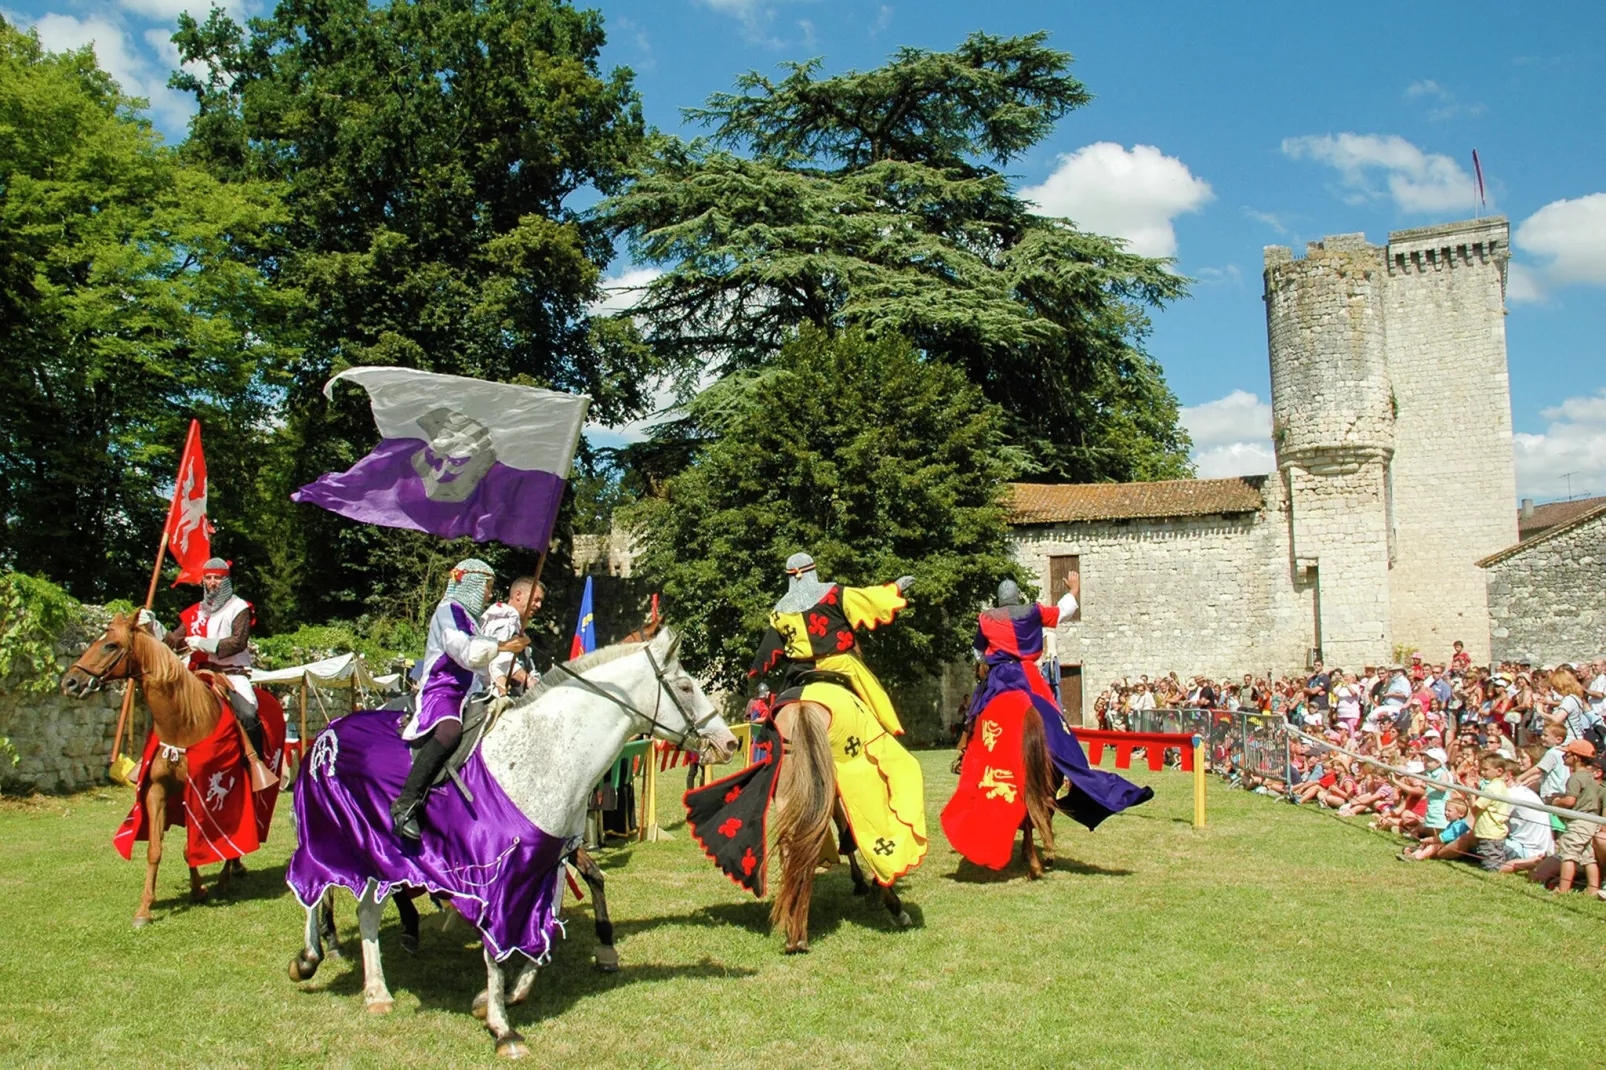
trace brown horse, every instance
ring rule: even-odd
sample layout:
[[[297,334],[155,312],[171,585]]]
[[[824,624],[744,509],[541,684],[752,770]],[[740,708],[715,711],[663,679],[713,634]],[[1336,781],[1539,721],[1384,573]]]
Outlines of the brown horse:
[[[781,881],[772,905],[771,924],[786,929],[785,954],[808,952],[808,917],[816,865],[836,862],[839,850],[847,855],[856,896],[871,891],[861,871],[844,810],[838,798],[835,765],[829,744],[830,710],[816,702],[800,701],[782,706],[774,715],[786,759],[781,763],[774,795],[776,840],[782,870]],[[892,885],[880,886],[882,901],[900,929],[913,924]],[[838,845],[831,842],[833,821],[839,834]]]
[[[181,798],[188,782],[187,749],[214,735],[225,700],[221,689],[229,686],[220,680],[210,684],[189,670],[176,654],[150,634],[134,625],[134,618],[116,614],[105,631],[63,675],[59,684],[63,694],[82,698],[109,680],[139,681],[150,710],[158,747],[146,773],[145,811],[149,830],[146,876],[141,901],[132,923],[136,929],[148,924],[162,852],[162,838],[168,826],[168,800]],[[224,862],[217,886],[218,893],[227,893],[231,875],[244,869],[238,858]],[[189,866],[191,900],[203,900],[207,893],[197,866]],[[265,720],[277,708],[276,701],[259,690],[258,697]],[[241,774],[249,774],[242,762]]]

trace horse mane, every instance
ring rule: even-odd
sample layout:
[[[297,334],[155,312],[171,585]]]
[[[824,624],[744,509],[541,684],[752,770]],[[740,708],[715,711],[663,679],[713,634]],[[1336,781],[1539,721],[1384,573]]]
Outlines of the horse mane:
[[[190,671],[181,658],[163,643],[137,627],[129,627],[129,646],[143,671],[141,682],[147,688],[171,689],[174,700],[174,708],[180,723],[174,727],[185,733],[199,731],[209,723],[214,724],[220,713],[223,698],[220,692],[201,677]],[[203,735],[211,732],[208,727]]]
[[[577,675],[621,659],[642,650],[645,644],[638,642],[623,642],[604,647],[561,663],[564,668]],[[568,680],[567,674],[554,670],[542,675],[539,681],[526,691],[519,705],[527,705],[548,691],[561,685]]]

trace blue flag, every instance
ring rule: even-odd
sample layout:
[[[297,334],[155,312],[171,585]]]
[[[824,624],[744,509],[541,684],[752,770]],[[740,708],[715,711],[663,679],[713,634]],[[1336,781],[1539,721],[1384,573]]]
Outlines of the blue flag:
[[[593,578],[588,576],[585,583],[579,615],[572,642],[569,656],[571,660],[596,649],[596,639],[593,609]]]

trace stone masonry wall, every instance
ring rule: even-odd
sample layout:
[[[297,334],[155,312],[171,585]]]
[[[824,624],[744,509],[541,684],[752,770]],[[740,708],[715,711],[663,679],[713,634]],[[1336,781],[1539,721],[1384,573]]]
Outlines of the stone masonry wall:
[[[1308,577],[1313,569],[1318,588],[1319,646],[1326,664],[1348,669],[1387,663],[1391,659],[1387,508],[1383,463],[1375,460],[1345,466],[1331,465],[1312,470],[1297,466],[1286,467],[1292,518],[1294,564]]]
[[[1268,509],[1250,516],[1078,523],[1017,528],[1013,533],[1013,554],[1036,578],[1046,600],[1050,555],[1079,554],[1082,583],[1082,619],[1058,627],[1058,650],[1062,665],[1082,664],[1084,721],[1091,722],[1094,697],[1112,680],[1168,672],[1211,675],[1292,671],[1303,666],[1313,631],[1312,592],[1308,586],[1295,587],[1290,574],[1286,522],[1273,481],[1267,481]]]
[[[1606,516],[1600,516],[1491,565],[1485,571],[1492,626],[1493,657],[1497,660],[1527,660],[1538,666],[1590,659],[1606,654]]]
[[[1389,370],[1397,410],[1392,468],[1395,557],[1390,581],[1392,641],[1431,650],[1448,650],[1453,640],[1461,639],[1476,663],[1488,659],[1490,626],[1484,573],[1475,563],[1518,542],[1511,414],[1504,323],[1504,296],[1509,227],[1501,217],[1391,233],[1387,254],[1386,321]]]
[[[64,697],[54,687],[44,693],[23,689],[24,680],[15,675],[0,682],[0,735],[9,736],[19,756],[19,765],[8,768],[0,763],[0,786],[9,791],[71,792],[105,783],[112,738],[121,701],[121,686],[114,685],[81,700]],[[71,630],[56,644],[57,672],[64,672],[104,627],[106,614],[97,607],[85,606],[85,623]]]

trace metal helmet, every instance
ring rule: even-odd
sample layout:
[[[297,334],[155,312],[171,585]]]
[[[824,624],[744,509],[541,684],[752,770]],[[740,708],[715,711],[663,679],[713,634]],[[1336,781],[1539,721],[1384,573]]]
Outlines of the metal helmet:
[[[788,590],[775,607],[778,612],[800,612],[813,606],[830,590],[832,585],[819,579],[814,559],[807,552],[797,552],[787,558],[785,568],[789,581]]]
[[[1017,582],[1011,578],[1006,578],[1000,582],[997,589],[996,602],[999,607],[1007,607],[1023,604],[1024,596]]]
[[[490,565],[479,559],[469,558],[459,562],[449,573],[445,599],[459,603],[475,619],[483,612],[487,594],[488,580],[494,580],[494,572]]]

